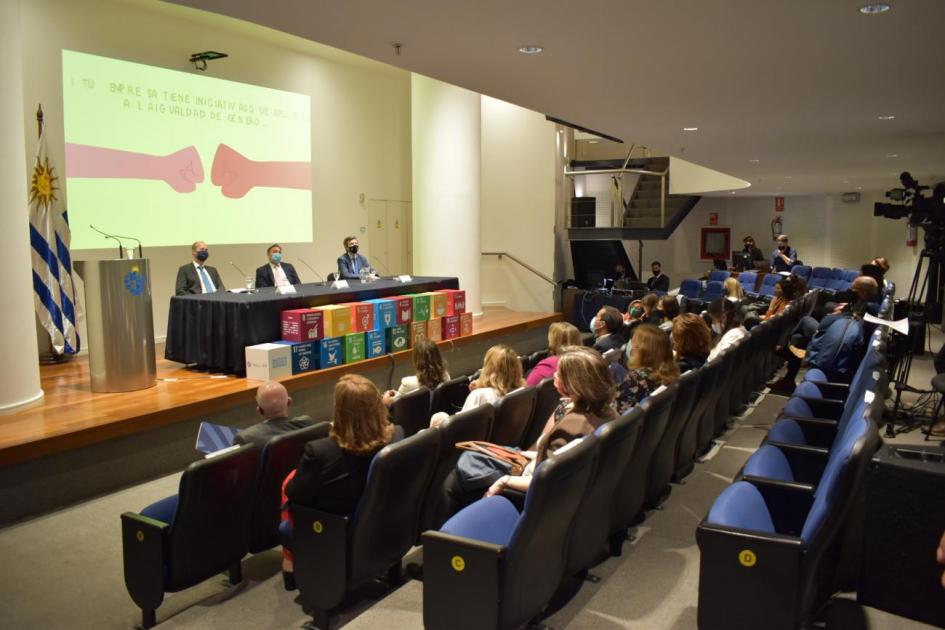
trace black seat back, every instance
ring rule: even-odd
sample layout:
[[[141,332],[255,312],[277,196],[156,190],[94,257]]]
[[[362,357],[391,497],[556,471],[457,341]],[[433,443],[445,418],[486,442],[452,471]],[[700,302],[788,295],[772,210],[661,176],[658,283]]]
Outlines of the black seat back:
[[[571,525],[596,464],[599,441],[591,434],[562,454],[552,456],[537,467],[529,487],[519,523],[509,542],[505,576],[499,598],[502,603],[498,628],[516,628],[527,622],[541,611],[551,599],[564,575],[566,550],[571,533]]]
[[[702,418],[710,402],[714,403],[713,393],[716,389],[719,370],[722,364],[722,357],[716,357],[699,369],[700,375],[698,390],[695,396],[687,419],[680,432],[677,443],[675,459],[676,463],[674,477],[678,479],[685,476],[692,468],[692,463],[696,454],[698,432]]]
[[[405,438],[410,436],[429,426],[430,418],[431,395],[429,390],[423,386],[415,390],[401,396],[395,400],[391,407],[392,423],[403,427]]]
[[[496,405],[496,411],[491,434],[490,441],[496,444],[507,446],[518,446],[521,442],[532,419],[536,403],[537,392],[536,388],[524,387],[509,393],[500,399]]]
[[[599,427],[595,433],[599,443],[598,463],[588,485],[571,527],[571,535],[566,564],[566,575],[573,575],[593,565],[600,558],[602,549],[610,534],[611,513],[615,502],[615,491],[634,453],[643,424],[644,411],[640,406],[636,406],[615,420]]]
[[[349,584],[357,584],[383,573],[409,550],[415,541],[421,508],[436,461],[441,433],[428,430],[382,448],[374,457],[368,473],[366,487],[351,521],[348,550]]]
[[[707,399],[703,413],[698,422],[696,441],[696,453],[704,453],[709,449],[716,430],[716,419],[719,400],[723,392],[727,393],[727,382],[733,366],[733,359],[735,355],[735,348],[731,347],[716,357],[719,361],[718,373],[713,387],[707,391]]]
[[[258,553],[281,544],[279,531],[281,503],[281,489],[284,479],[297,465],[307,442],[328,436],[332,425],[328,422],[320,422],[312,426],[303,428],[274,437],[265,446],[262,453],[259,480],[255,496],[249,546],[249,553]]]
[[[611,533],[625,528],[640,514],[646,492],[650,464],[657,445],[665,431],[669,416],[677,394],[678,383],[674,383],[661,392],[648,397],[639,405],[644,411],[643,425],[636,448],[617,486],[614,496],[614,502],[611,520]]]
[[[549,377],[541,381],[537,386],[536,403],[531,422],[520,443],[521,447],[527,449],[536,443],[542,432],[549,418],[560,403],[560,396],[554,385],[554,377]]]
[[[461,410],[466,399],[469,393],[469,376],[460,376],[441,383],[433,390],[431,398],[430,409],[430,415],[441,412],[451,415]]]
[[[676,383],[678,387],[675,402],[671,410],[666,428],[654,452],[648,476],[648,486],[644,504],[648,507],[656,507],[668,493],[669,486],[675,467],[676,447],[679,435],[689,416],[702,375],[701,367],[684,373]]]
[[[165,591],[172,592],[188,587],[225,570],[246,554],[252,509],[259,471],[260,451],[257,445],[247,445],[227,453],[192,463],[184,471],[180,480],[178,507],[169,537]]]
[[[488,438],[496,409],[491,404],[483,404],[478,407],[453,415],[435,429],[440,435],[436,467],[433,472],[420,521],[418,534],[429,529],[437,529],[449,518],[450,502],[443,486],[446,478],[455,468],[461,451],[455,447],[456,442],[469,441],[482,441]]]

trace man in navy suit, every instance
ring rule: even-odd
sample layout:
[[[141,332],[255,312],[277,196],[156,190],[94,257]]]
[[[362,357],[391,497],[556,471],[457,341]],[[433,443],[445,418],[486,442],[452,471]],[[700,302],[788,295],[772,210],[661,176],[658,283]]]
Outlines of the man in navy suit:
[[[359,253],[359,246],[358,239],[353,236],[349,236],[344,239],[343,244],[346,252],[337,259],[338,271],[338,275],[339,279],[359,279],[361,270],[365,269],[372,274],[376,274],[376,272],[370,264],[365,256]]]
[[[278,244],[273,244],[267,250],[268,264],[259,267],[256,271],[255,285],[257,288],[264,287],[278,287],[290,285],[302,284],[294,268],[294,266],[288,263],[282,262],[282,247]]]

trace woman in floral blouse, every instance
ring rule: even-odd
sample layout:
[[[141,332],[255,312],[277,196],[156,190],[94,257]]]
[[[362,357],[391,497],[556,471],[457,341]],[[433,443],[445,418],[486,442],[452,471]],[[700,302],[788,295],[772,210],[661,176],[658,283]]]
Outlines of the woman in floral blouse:
[[[679,377],[679,369],[674,358],[669,336],[657,327],[650,324],[643,324],[636,328],[632,341],[632,348],[629,359],[629,369],[625,379],[618,385],[617,410],[620,415],[637,404],[659,387],[671,384]]]

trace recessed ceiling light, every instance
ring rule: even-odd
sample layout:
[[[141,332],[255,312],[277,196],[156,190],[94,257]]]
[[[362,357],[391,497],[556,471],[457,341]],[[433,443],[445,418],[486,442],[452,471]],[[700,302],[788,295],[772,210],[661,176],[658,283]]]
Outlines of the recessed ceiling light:
[[[857,189],[858,190],[863,190],[863,187],[862,186],[858,186]]]
[[[589,144],[597,144],[601,141],[597,140],[588,140]]]
[[[849,184],[849,180],[843,180],[843,182],[841,183],[848,184]]]
[[[880,120],[893,120],[895,119],[895,115],[879,115],[878,118]]]
[[[862,6],[859,10],[862,14],[870,15],[883,13],[888,11],[891,9],[891,5],[887,3],[873,3]]]
[[[518,49],[520,53],[527,54],[537,54],[543,52],[543,47],[535,45],[524,45]]]
[[[789,176],[784,176],[785,179],[793,179],[793,176],[787,175]]]
[[[698,131],[698,127],[683,127],[683,131],[690,132],[694,131]]]
[[[736,191],[730,191],[730,194],[735,195],[736,193]]]
[[[892,154],[886,154],[885,158],[898,158],[898,154],[894,153],[890,153]]]
[[[758,159],[749,159],[749,162],[752,163],[759,163],[760,160]]]

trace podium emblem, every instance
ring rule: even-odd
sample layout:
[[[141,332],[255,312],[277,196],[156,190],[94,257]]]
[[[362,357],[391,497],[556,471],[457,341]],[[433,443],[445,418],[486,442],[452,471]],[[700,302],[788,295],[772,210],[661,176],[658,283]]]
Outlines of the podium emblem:
[[[123,280],[126,288],[130,294],[136,297],[140,295],[144,292],[145,284],[145,280],[144,275],[140,273],[138,267],[134,266],[130,272],[125,275]]]

